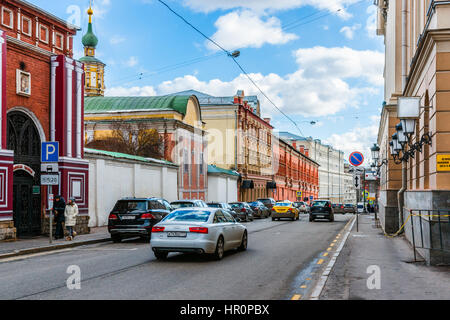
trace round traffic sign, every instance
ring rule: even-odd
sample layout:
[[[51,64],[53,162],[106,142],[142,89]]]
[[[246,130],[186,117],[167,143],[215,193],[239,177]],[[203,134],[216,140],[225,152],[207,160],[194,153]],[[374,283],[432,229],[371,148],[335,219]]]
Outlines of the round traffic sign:
[[[349,160],[350,164],[356,167],[361,166],[364,162],[364,157],[362,153],[358,152],[354,152],[350,155]]]

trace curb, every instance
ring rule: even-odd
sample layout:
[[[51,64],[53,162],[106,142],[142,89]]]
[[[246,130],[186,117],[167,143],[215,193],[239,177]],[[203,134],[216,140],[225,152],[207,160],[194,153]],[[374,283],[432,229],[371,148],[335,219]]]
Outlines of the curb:
[[[69,248],[100,243],[111,241],[111,238],[108,236],[107,238],[103,238],[83,241],[76,242],[64,244],[54,245],[48,246],[38,247],[27,249],[17,250],[10,253],[4,254],[0,254],[0,263],[1,260],[13,257],[21,256],[38,253],[54,251]]]
[[[319,300],[321,294],[331,272],[337,259],[346,243],[349,236],[353,228],[357,218],[353,218],[353,221],[349,223],[351,224],[349,228],[339,246],[325,270],[322,274],[319,281],[315,287],[313,291],[313,292],[309,298],[309,300]],[[345,230],[347,226],[343,229]]]

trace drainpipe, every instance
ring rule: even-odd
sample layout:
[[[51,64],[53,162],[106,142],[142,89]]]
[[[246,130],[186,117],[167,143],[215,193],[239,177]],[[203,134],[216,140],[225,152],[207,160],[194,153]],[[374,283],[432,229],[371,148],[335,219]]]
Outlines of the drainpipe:
[[[402,0],[402,35],[401,39],[402,43],[402,92],[404,91],[406,86],[407,70],[407,1],[409,0]]]
[[[403,93],[406,87],[407,69],[407,39],[406,41],[407,33],[407,0],[402,0],[402,91]],[[404,161],[402,161],[402,186],[398,193],[398,201],[399,229],[403,225],[404,221],[403,216],[404,198],[404,194],[407,188],[407,163]]]

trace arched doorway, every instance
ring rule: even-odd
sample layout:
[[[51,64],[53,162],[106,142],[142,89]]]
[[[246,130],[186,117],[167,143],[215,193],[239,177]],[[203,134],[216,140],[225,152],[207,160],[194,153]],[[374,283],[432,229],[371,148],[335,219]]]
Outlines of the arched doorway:
[[[13,199],[14,221],[18,237],[30,237],[40,235],[41,231],[41,206],[40,183],[40,163],[41,141],[38,131],[32,119],[25,113],[18,111],[13,111],[8,113],[7,120],[7,130],[8,134],[7,139],[8,145],[8,149],[14,151],[14,164],[21,164],[30,167],[35,173],[33,177],[29,172],[22,170],[14,171],[13,188]]]

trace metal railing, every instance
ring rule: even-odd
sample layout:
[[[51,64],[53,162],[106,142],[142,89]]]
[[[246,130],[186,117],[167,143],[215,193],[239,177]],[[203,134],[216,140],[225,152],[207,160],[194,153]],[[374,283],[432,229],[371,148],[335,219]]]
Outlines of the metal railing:
[[[407,229],[411,229],[404,232],[409,232],[414,252],[414,261],[417,262],[417,249],[431,250],[429,252],[439,252],[443,257],[446,253],[450,254],[450,210],[409,210],[409,214],[408,219],[412,222],[409,224],[405,224]]]

